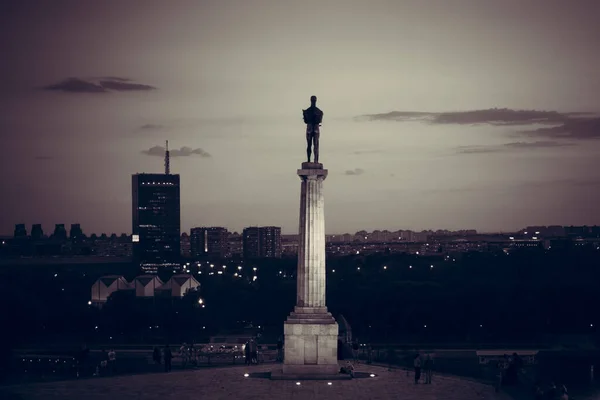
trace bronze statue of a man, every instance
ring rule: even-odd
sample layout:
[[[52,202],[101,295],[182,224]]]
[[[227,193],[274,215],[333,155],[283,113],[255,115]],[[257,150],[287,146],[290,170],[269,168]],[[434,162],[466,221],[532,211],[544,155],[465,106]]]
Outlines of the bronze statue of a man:
[[[306,134],[307,144],[307,154],[308,162],[311,162],[311,146],[314,151],[314,162],[318,164],[319,154],[319,147],[320,125],[324,115],[322,111],[316,107],[317,96],[311,96],[311,106],[307,109],[303,111],[304,122],[307,126]]]

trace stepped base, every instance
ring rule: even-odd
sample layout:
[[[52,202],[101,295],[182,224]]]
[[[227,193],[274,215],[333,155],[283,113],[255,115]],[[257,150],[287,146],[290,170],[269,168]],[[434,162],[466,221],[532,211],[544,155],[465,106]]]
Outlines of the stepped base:
[[[339,373],[339,367],[337,357],[338,324],[325,307],[296,307],[284,324],[285,345],[284,350],[284,364],[282,370],[282,375],[299,377],[304,375],[303,379],[315,379],[319,376],[327,376],[327,379]]]
[[[298,369],[297,371],[289,370],[285,373],[284,370],[276,370],[271,372],[270,379],[273,380],[325,380],[329,381],[340,380],[349,380],[353,378],[348,374],[340,374],[339,369],[334,373],[330,373],[330,369],[316,368],[307,368],[303,369]],[[302,366],[303,367],[313,367],[314,366]]]

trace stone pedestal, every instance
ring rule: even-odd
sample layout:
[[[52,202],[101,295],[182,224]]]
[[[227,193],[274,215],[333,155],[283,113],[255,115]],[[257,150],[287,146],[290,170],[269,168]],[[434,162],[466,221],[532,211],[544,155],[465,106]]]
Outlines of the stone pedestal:
[[[337,355],[338,324],[328,311],[325,302],[326,275],[325,264],[325,238],[323,182],[327,175],[327,170],[323,169],[322,164],[305,162],[297,172],[302,181],[301,186],[297,283],[297,298],[296,307],[284,324],[284,360],[283,369],[276,379],[333,379],[339,374]]]

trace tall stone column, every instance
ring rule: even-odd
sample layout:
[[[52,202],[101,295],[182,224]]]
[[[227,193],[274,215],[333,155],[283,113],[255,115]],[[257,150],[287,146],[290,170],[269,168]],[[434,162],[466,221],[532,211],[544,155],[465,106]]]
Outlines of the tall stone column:
[[[337,356],[338,324],[327,310],[326,303],[325,233],[323,183],[327,175],[327,170],[323,169],[322,164],[305,162],[297,172],[301,180],[298,263],[297,278],[297,298],[296,307],[284,324],[285,341],[283,375],[296,378],[316,378],[320,376],[329,378],[339,372]]]

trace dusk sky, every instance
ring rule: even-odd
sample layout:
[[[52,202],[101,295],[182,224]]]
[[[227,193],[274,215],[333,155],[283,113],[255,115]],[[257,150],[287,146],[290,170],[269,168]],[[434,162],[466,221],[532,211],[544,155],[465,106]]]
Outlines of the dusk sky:
[[[511,231],[530,225],[600,225],[600,0],[147,0],[61,1],[0,0],[0,177],[1,196],[0,233],[11,234],[15,223],[42,223],[49,234],[56,223],[81,223],[85,233],[131,232],[131,175],[138,172],[163,172],[163,142],[168,139],[172,150],[171,172],[181,174],[182,232],[196,226],[224,226],[235,232],[249,225],[278,225],[287,233],[297,233],[300,181],[296,173],[306,155],[301,108],[306,108],[313,93],[325,115],[321,130],[321,161],[330,172],[325,184],[326,229],[329,234],[378,229],[476,229],[482,231]]]

